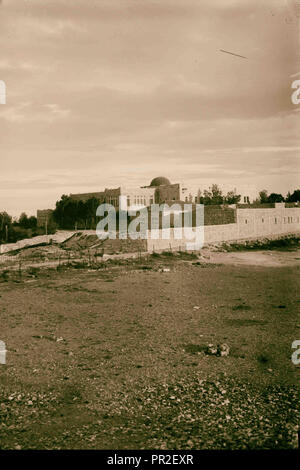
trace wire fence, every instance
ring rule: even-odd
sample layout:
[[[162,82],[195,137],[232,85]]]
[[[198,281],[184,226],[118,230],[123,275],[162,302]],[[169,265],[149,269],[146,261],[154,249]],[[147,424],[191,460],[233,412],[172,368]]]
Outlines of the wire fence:
[[[23,272],[34,272],[34,270],[41,268],[54,268],[58,269],[65,266],[80,268],[94,268],[94,269],[106,267],[107,260],[109,260],[118,263],[129,258],[136,258],[141,263],[145,255],[149,255],[140,250],[134,253],[105,254],[103,249],[99,250],[84,249],[80,250],[58,250],[52,250],[51,253],[30,253],[22,252],[12,255],[4,254],[0,255],[0,277],[4,273],[10,271],[17,273],[18,272],[21,278]]]
[[[58,266],[64,264],[69,264],[79,262],[90,265],[102,263],[104,254],[102,250],[94,251],[87,249],[89,250],[74,250],[70,251],[52,250],[51,253],[34,253],[28,254],[23,252],[21,253],[9,255],[10,254],[4,254],[0,255],[0,269],[8,267],[16,269],[25,269],[30,266]]]

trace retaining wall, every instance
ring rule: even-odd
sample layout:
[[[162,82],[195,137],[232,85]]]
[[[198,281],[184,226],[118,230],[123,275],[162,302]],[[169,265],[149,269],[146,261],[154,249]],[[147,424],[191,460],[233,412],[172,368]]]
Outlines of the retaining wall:
[[[44,243],[49,243],[52,241],[56,243],[61,243],[71,237],[76,232],[68,231],[59,231],[54,234],[48,235],[43,235],[35,237],[28,239],[22,239],[15,243],[4,244],[0,245],[0,254],[6,253],[24,248],[26,247],[38,245]]]

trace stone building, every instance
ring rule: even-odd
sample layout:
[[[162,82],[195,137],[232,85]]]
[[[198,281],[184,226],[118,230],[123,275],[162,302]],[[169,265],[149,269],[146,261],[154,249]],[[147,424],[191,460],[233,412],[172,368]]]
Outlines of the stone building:
[[[203,195],[205,187],[198,184],[187,187],[178,183],[173,184],[165,177],[159,176],[152,179],[149,186],[131,188],[123,186],[111,189],[107,188],[101,192],[96,192],[77,194],[70,194],[71,199],[85,201],[90,198],[94,197],[99,199],[101,203],[106,202],[118,207],[119,201],[119,196],[125,196],[127,199],[127,205],[133,209],[144,206],[148,206],[154,203],[159,203],[175,201],[181,201],[191,203],[200,203],[200,194]],[[253,203],[257,196],[257,192],[255,188],[249,185],[242,185],[238,187],[222,184],[220,188],[225,196],[227,192],[232,191],[241,196],[240,203],[245,204]]]
[[[108,203],[117,208],[119,204],[119,196],[125,196],[127,201],[127,206],[133,209],[135,208],[148,206],[154,203],[162,203],[166,201],[171,201],[180,200],[180,184],[171,184],[167,178],[163,177],[156,177],[151,182],[149,186],[131,188],[123,186],[116,188],[105,188],[105,190],[101,192],[97,192],[77,194],[70,194],[70,197],[74,200],[80,200],[85,201],[90,198],[94,197],[100,200],[100,203]]]
[[[148,186],[132,187],[120,186],[116,188],[106,188],[102,191],[70,194],[70,198],[76,201],[86,201],[92,198],[98,199],[100,204],[105,203],[111,204],[118,210],[121,196],[126,198],[128,209],[137,210],[143,207],[147,207],[154,203],[161,204],[165,202],[169,204],[181,202],[182,203],[200,203],[200,197],[203,193],[205,188],[198,185],[188,187],[184,186],[179,183],[172,183],[166,177],[158,176],[153,179]],[[235,187],[222,185],[221,188],[225,196],[228,191],[234,191],[241,196],[241,204],[248,204],[253,202],[257,194],[255,190],[250,186],[237,188]],[[52,210],[37,210],[38,227],[45,227],[46,221],[48,225],[52,222]],[[210,210],[208,219],[211,219],[212,210]],[[224,210],[222,216],[220,220],[224,219]]]

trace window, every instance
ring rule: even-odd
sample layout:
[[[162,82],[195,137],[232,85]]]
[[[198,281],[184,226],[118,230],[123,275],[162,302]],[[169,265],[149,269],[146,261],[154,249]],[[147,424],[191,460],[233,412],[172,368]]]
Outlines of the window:
[[[264,218],[262,218],[262,223],[264,223]]]
[[[277,224],[277,218],[275,217],[274,223]]]
[[[127,205],[130,206],[130,197],[127,197]]]
[[[247,218],[246,220],[245,218],[245,224],[249,223],[248,222]]]

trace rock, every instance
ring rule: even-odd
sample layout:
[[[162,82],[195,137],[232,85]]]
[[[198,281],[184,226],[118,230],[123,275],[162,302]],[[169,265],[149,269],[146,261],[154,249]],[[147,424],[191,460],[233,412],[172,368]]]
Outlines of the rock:
[[[217,347],[212,344],[209,344],[205,350],[205,353],[209,355],[217,355],[218,350]]]
[[[230,349],[228,345],[226,343],[222,343],[217,345],[211,344],[208,345],[205,350],[205,353],[209,355],[224,356],[228,356],[229,354]]]
[[[224,356],[228,356],[230,351],[230,350],[229,346],[225,343],[221,343],[223,344],[218,345],[217,350],[218,348],[218,355],[222,357]]]

